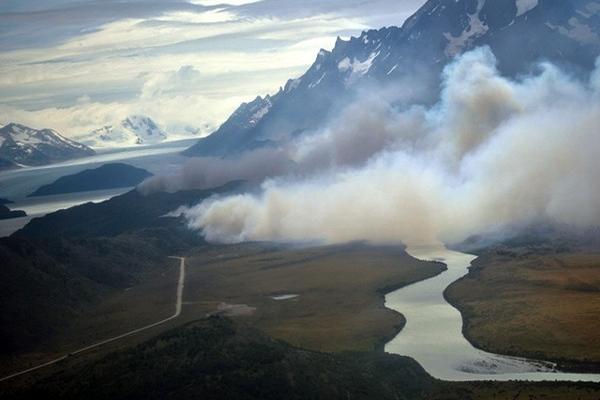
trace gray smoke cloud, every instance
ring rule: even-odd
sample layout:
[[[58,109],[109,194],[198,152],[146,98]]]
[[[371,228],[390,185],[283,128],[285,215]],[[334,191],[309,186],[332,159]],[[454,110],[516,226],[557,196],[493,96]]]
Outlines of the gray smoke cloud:
[[[160,191],[175,192],[180,190],[213,188],[234,180],[243,180],[260,184],[267,178],[275,177],[296,180],[335,168],[362,165],[375,154],[398,145],[397,131],[411,122],[407,115],[396,113],[390,103],[401,101],[405,103],[412,97],[423,97],[422,93],[414,91],[400,99],[388,89],[386,91],[362,92],[359,101],[353,102],[343,109],[339,116],[333,120],[328,128],[313,134],[308,134],[297,140],[281,143],[277,148],[263,148],[228,157],[202,157],[188,160],[176,174],[154,176],[137,187],[144,195]]]
[[[190,227],[200,231],[212,242],[237,242],[251,240],[318,240],[328,243],[341,243],[356,240],[384,243],[424,244],[437,241],[456,242],[476,233],[541,218],[581,226],[600,224],[600,160],[600,66],[589,81],[579,80],[551,65],[543,64],[538,74],[512,81],[497,73],[495,56],[486,48],[480,48],[463,55],[445,69],[440,101],[432,107],[414,106],[398,110],[386,99],[378,98],[376,93],[349,106],[329,128],[279,150],[273,173],[262,172],[256,175],[259,179],[268,176],[259,194],[244,194],[212,199],[184,211]],[[241,159],[233,174],[248,174],[248,160]]]
[[[156,192],[175,192],[180,190],[213,188],[235,180],[245,180],[251,182],[261,182],[266,176],[277,176],[285,174],[296,169],[296,167],[285,149],[261,149],[245,153],[236,158],[205,157],[188,160],[176,174],[165,176],[160,175],[149,178],[138,186],[138,190],[145,195]]]

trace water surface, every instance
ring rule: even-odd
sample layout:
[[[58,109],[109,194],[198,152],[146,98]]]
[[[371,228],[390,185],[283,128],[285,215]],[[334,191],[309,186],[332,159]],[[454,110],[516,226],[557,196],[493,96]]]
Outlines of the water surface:
[[[104,150],[93,156],[39,167],[30,167],[0,172],[0,198],[7,198],[15,202],[6,206],[13,210],[22,210],[28,213],[27,217],[18,218],[7,220],[0,220],[0,237],[8,236],[24,226],[32,219],[61,209],[65,209],[88,202],[100,202],[128,191],[133,188],[123,188],[27,198],[27,196],[41,186],[48,184],[63,176],[77,173],[87,169],[96,168],[106,163],[113,162],[123,162],[137,167],[146,169],[153,174],[168,174],[177,171],[187,159],[179,154],[197,140],[196,139],[162,143],[157,145],[124,149]]]
[[[8,205],[11,209],[18,210],[22,210],[28,213],[26,217],[17,218],[5,220],[0,220],[0,237],[8,236],[25,226],[32,219],[63,209],[67,209],[82,204],[90,202],[98,203],[104,201],[133,189],[134,188],[120,188],[114,189],[84,192],[54,195],[20,199],[13,204]]]
[[[168,174],[177,171],[184,162],[189,159],[179,154],[196,141],[185,140],[177,142],[163,143],[158,145],[127,149],[121,149],[101,152],[93,156],[37,167],[28,167],[0,172],[0,198],[7,198],[16,202],[23,199],[41,186],[48,184],[63,176],[78,173],[87,169],[97,168],[107,163],[118,162],[126,163],[136,167],[143,168],[154,174]]]
[[[452,283],[466,274],[471,263],[476,256],[449,250],[442,246],[408,247],[409,254],[418,259],[442,261],[447,264],[448,270],[435,277],[392,292],[386,296],[386,306],[405,315],[407,322],[403,330],[385,346],[385,352],[412,357],[422,365],[428,373],[439,379],[454,381],[493,380],[499,381],[516,380],[542,381],[546,380],[581,381],[589,381],[600,382],[600,374],[587,374],[565,373],[555,371],[554,364],[550,363],[505,356],[486,352],[473,347],[462,334],[462,315],[444,299],[443,292]]]

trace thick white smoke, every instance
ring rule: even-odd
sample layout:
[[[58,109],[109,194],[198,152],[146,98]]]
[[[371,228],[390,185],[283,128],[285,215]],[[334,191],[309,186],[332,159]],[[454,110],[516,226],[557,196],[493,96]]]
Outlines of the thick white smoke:
[[[493,54],[486,47],[464,54],[445,70],[440,102],[431,108],[415,106],[398,112],[387,102],[364,99],[353,105],[327,130],[293,145],[285,151],[295,166],[265,182],[259,195],[245,194],[210,200],[184,211],[191,227],[200,230],[210,241],[231,242],[251,240],[321,240],[330,244],[364,239],[376,243],[427,243],[435,241],[455,242],[489,229],[542,218],[577,225],[600,225],[600,67],[588,82],[582,82],[550,65],[542,65],[540,74],[512,81],[499,75]]]

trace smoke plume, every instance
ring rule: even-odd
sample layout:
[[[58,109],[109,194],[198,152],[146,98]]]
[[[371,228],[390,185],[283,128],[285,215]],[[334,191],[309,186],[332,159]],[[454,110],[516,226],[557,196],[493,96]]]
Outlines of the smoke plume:
[[[148,194],[160,191],[167,192],[175,192],[180,190],[213,188],[235,180],[243,180],[260,183],[266,176],[279,176],[295,169],[295,166],[284,150],[276,149],[261,149],[246,153],[236,158],[225,158],[209,157],[197,158],[187,161],[176,174],[167,176],[158,175],[148,179],[138,186],[138,190],[144,194]]]
[[[267,150],[276,160],[264,158],[251,169],[248,158],[230,163],[229,172],[238,178],[249,174],[258,179],[268,177],[259,194],[245,194],[212,199],[184,211],[190,227],[200,231],[211,241],[232,242],[251,240],[320,240],[330,244],[364,239],[376,243],[429,243],[435,241],[456,242],[476,233],[536,219],[547,219],[580,226],[600,224],[600,66],[589,80],[577,79],[551,65],[542,64],[536,74],[515,80],[502,77],[496,69],[496,60],[488,48],[480,48],[463,55],[445,69],[440,101],[431,107],[415,105],[401,109],[373,94],[352,104],[325,130],[276,150]],[[219,163],[202,168],[220,170]]]

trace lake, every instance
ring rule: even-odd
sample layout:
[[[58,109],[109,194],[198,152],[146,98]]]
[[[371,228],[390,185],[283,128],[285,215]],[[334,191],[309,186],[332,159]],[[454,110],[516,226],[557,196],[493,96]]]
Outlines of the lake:
[[[15,204],[8,204],[9,209],[22,210],[28,214],[26,217],[0,221],[0,237],[8,236],[25,225],[33,218],[42,216],[60,209],[64,209],[89,202],[99,202],[129,191],[133,188],[124,188],[28,198],[27,196],[41,186],[48,184],[63,176],[77,173],[87,169],[96,168],[104,164],[114,162],[122,162],[145,169],[154,174],[165,174],[174,173],[188,158],[181,156],[181,152],[197,141],[197,139],[188,139],[149,146],[98,152],[95,156],[39,167],[31,167],[0,172],[0,198],[6,198],[12,200]]]

